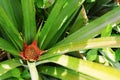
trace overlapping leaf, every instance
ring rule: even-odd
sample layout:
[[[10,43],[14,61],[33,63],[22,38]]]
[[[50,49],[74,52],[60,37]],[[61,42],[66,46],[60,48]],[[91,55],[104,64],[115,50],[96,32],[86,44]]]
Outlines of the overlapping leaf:
[[[23,30],[25,40],[29,45],[35,38],[36,33],[36,29],[35,16],[35,11],[34,0],[21,0],[22,7],[23,17],[24,17]]]
[[[18,55],[19,51],[17,51],[13,45],[12,45],[7,41],[2,38],[0,38],[0,49],[1,49],[5,50],[14,55],[17,55],[18,57],[19,53]]]
[[[43,66],[45,67],[40,67],[37,69],[42,71],[39,73],[41,73],[53,76],[60,79],[65,80],[97,80],[97,79],[89,76],[75,71],[62,67],[58,67],[48,66]]]
[[[0,25],[1,29],[5,32],[3,33],[8,37],[6,38],[10,38],[8,39],[13,43],[17,50],[21,50],[22,49],[22,45],[24,45],[20,43],[22,43],[22,41],[21,37],[17,29],[6,13],[2,7],[0,7],[0,23],[1,27]]]
[[[100,34],[101,31],[109,24],[113,24],[119,21],[120,21],[120,15],[119,17],[120,11],[120,7],[118,7],[109,12],[97,19],[93,21],[87,25],[77,31],[66,38],[57,44],[62,44],[70,42],[79,41],[88,40],[86,39],[92,38],[99,34]]]
[[[85,49],[99,48],[112,47],[113,48],[120,47],[120,37],[106,37],[102,38],[99,38],[91,39],[83,41],[72,42],[61,45],[59,45],[50,49],[50,50],[47,51],[49,52],[44,55],[42,55],[40,59],[47,59],[47,58],[59,55],[69,52],[82,50]]]
[[[120,73],[119,75],[120,71],[111,67],[107,67],[103,65],[92,62],[86,61],[73,57],[72,57],[65,55],[59,55],[61,56],[52,57],[47,59],[45,63],[50,62],[51,62],[61,65],[65,67],[73,70],[77,72],[83,73],[90,76],[94,77],[95,79],[106,80],[106,79],[113,80],[119,80],[120,78]]]
[[[0,77],[2,75],[8,71],[14,69],[14,68],[22,65],[19,60],[13,59],[9,60],[7,60],[0,63]]]
[[[12,4],[11,6],[10,0],[0,0],[0,5],[4,10],[13,24],[14,24],[17,29],[18,27],[17,22],[16,22],[14,14]]]
[[[74,13],[76,9],[80,7],[79,6],[83,3],[84,0],[59,0],[55,3],[54,7],[51,12],[44,26],[43,27],[42,31],[40,32],[39,43],[40,41],[39,47],[43,49],[45,49],[49,44],[50,42],[51,44],[51,41],[54,37],[57,32],[58,31],[59,31],[68,18],[73,14],[73,11]]]

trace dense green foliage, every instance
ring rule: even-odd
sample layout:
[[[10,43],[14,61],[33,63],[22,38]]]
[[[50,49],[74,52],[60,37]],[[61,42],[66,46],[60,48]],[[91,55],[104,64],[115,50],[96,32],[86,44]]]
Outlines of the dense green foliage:
[[[32,65],[27,61],[23,60],[20,56],[20,52],[25,50],[24,49],[23,43],[32,44],[33,40],[37,40],[38,46],[41,50],[47,50],[47,52],[39,57],[39,60],[35,62],[39,76],[39,80],[97,80],[120,80],[120,62],[119,64],[120,58],[120,48],[119,50],[120,44],[120,11],[119,2],[116,0],[0,0],[0,50],[1,48],[0,57],[0,80],[30,80],[31,78],[30,72],[28,69],[29,65]]]

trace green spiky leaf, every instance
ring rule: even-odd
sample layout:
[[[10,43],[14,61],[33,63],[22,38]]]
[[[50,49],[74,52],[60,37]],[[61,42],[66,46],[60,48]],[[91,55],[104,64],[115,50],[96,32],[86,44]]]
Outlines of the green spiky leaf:
[[[24,21],[23,30],[25,40],[29,45],[35,38],[36,33],[36,29],[35,16],[35,9],[34,0],[21,0],[22,8],[23,15],[24,19],[23,17]]]

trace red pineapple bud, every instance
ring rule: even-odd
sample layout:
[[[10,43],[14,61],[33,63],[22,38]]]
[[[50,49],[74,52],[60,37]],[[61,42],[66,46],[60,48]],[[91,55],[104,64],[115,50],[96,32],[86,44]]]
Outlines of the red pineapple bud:
[[[24,43],[24,51],[22,52],[20,52],[20,56],[25,60],[31,61],[35,61],[38,60],[39,56],[47,51],[40,50],[37,46],[37,41],[35,39],[31,45],[26,45],[28,44]]]

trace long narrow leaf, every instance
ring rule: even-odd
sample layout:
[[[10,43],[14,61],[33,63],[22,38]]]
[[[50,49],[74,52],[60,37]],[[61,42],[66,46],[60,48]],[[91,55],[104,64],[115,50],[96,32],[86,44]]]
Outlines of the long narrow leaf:
[[[82,8],[79,13],[74,23],[71,28],[69,33],[71,34],[72,33],[76,31],[87,24],[88,20],[85,10],[84,6],[82,6]]]
[[[18,51],[7,41],[1,38],[0,39],[0,49],[1,49],[5,50],[14,55],[17,55],[18,57],[19,53],[18,55],[19,51]]]
[[[36,30],[35,17],[35,11],[34,0],[21,0],[22,5],[22,9],[24,20],[23,31],[24,29],[23,33],[24,31],[25,41],[30,44],[34,39],[35,38]]]
[[[77,51],[85,49],[100,48],[112,47],[113,48],[120,47],[120,37],[106,37],[102,38],[90,39],[89,40],[83,41],[72,42],[61,45],[54,47],[47,51],[49,52],[47,53],[46,54],[41,56],[41,59],[43,59],[51,57],[62,54],[73,51]]]
[[[116,68],[120,69],[120,65],[118,61],[117,63],[115,60],[115,52],[110,48],[103,48],[103,50],[99,52],[101,52],[101,53],[112,66]],[[112,25],[109,25],[102,31],[101,36],[102,37],[107,37],[111,36],[112,30]]]
[[[43,67],[39,67],[38,70],[40,70],[40,74],[41,73],[53,76],[60,79],[65,80],[98,80],[95,78],[93,78],[87,75],[83,74],[80,73],[66,68],[62,67],[57,67],[49,66],[45,66]]]
[[[87,39],[95,37],[97,34],[101,34],[100,33],[108,24],[112,24],[118,21],[120,21],[120,14],[119,16],[120,12],[120,7],[119,7],[115,8],[115,9],[111,11],[99,18],[93,21],[87,25],[77,31],[66,38],[57,44],[62,44],[75,41],[80,41],[87,40]]]
[[[18,80],[23,80],[21,77],[21,72],[19,68],[15,68],[11,70],[1,76],[0,75],[0,80],[5,80],[11,77],[14,77],[20,79]],[[15,74],[16,74],[16,75],[15,76]]]
[[[54,8],[52,9],[51,13],[49,15],[48,19],[47,19],[47,22],[45,24],[41,32],[40,32],[40,36],[39,36],[39,46],[41,48],[43,44],[43,42],[45,46],[45,42],[44,42],[48,34],[49,34],[49,32],[51,32],[50,30],[52,30],[53,31],[53,28],[52,27],[53,27],[53,24],[56,24],[54,23],[56,21],[57,17],[59,15],[60,11],[66,1],[66,0],[58,0],[55,4]],[[54,28],[57,28],[58,26],[57,27],[56,26]],[[54,34],[55,34],[55,31],[54,31]],[[52,28],[52,29],[51,28]],[[56,30],[56,29],[55,30]],[[50,33],[51,34],[51,33]],[[50,35],[49,35],[50,36]],[[48,43],[48,42],[47,42]]]
[[[59,56],[53,57],[46,60],[46,61],[55,63],[61,65],[65,67],[76,71],[82,73],[93,77],[100,80],[107,80],[105,79],[112,80],[119,80],[120,78],[120,73],[119,75],[120,71],[120,70],[115,69],[111,67],[107,67],[103,65],[97,63],[86,61],[73,57],[72,57],[65,55],[61,55]]]
[[[10,0],[0,0],[0,5],[4,10],[8,16],[11,21],[15,26],[16,27],[18,28],[18,26],[16,22],[13,10],[12,6],[10,2]]]
[[[13,10],[15,19],[17,23],[17,28],[18,26],[19,31],[21,31],[23,24],[23,17],[22,10],[22,6],[20,2],[20,0],[10,0],[12,8]],[[8,1],[9,1],[9,0],[5,0]]]
[[[2,75],[10,70],[12,70],[14,68],[22,65],[19,60],[13,59],[9,60],[7,60],[0,63],[0,77]]]
[[[18,31],[15,26],[9,18],[7,14],[5,12],[1,6],[0,9],[0,25],[2,26],[0,26],[2,29],[3,31],[4,29],[4,34],[6,34],[6,35],[11,41],[18,50],[22,49],[22,44],[23,46],[21,37]]]
[[[58,30],[59,32],[59,28],[60,30],[61,28],[66,21],[73,13],[73,11],[74,13],[76,9],[80,7],[79,6],[85,1],[83,0],[58,0],[55,5],[51,13],[48,18],[48,19],[43,28],[41,32],[40,33],[39,42],[40,40],[40,45],[39,45],[42,49],[46,48],[54,37]]]
[[[64,39],[64,36],[61,36],[61,35],[65,35],[63,34],[70,23],[72,20],[74,18],[77,12],[77,9],[76,12],[73,15],[71,15],[71,17],[65,22],[65,24],[60,28],[54,36],[53,39],[50,41],[49,45],[47,46],[47,48],[50,48],[50,47],[54,46],[59,39]],[[65,34],[66,34],[66,33]]]

